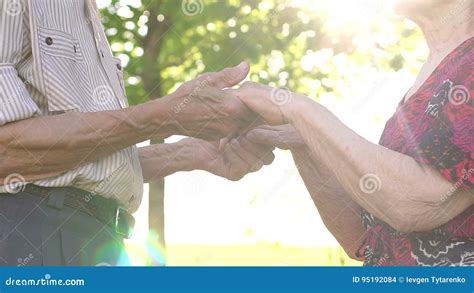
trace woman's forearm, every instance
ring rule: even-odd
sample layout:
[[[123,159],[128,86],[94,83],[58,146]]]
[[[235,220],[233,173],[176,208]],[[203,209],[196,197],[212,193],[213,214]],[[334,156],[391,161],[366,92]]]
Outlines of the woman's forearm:
[[[372,143],[364,139],[348,128],[330,112],[322,106],[304,97],[299,96],[285,114],[289,121],[298,131],[318,161],[326,165],[334,174],[341,185],[354,201],[377,217],[399,230],[406,231],[428,230],[444,224],[463,211],[472,204],[472,197],[463,192],[459,192],[446,199],[447,195],[453,186],[433,170],[419,166],[415,160],[407,156]],[[366,183],[373,183],[373,185],[365,186]]]
[[[299,172],[313,200],[324,223],[330,232],[331,232],[351,258],[358,259],[356,253],[364,238],[366,231],[361,222],[361,208],[346,192],[341,186],[331,171],[322,164],[318,164],[313,161],[308,153],[301,150],[292,152],[295,163],[298,167]]]

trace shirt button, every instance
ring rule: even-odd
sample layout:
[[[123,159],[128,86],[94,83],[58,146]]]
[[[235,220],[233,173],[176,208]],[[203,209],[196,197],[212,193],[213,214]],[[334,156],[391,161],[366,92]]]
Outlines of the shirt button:
[[[52,45],[53,43],[53,39],[51,37],[47,37],[45,40],[46,44],[48,45]]]

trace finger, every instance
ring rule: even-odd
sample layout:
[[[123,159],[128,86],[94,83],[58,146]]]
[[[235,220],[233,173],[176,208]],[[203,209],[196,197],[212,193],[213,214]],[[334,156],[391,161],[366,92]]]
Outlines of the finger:
[[[252,130],[246,133],[245,138],[254,143],[258,144],[276,146],[279,144],[278,138],[278,134],[275,130],[260,128],[260,127]]]
[[[257,114],[268,124],[273,125],[277,125],[286,124],[287,120],[282,111],[281,106],[273,101],[272,96],[273,91],[271,87],[269,87],[252,83],[246,87],[247,81],[241,88],[237,89],[232,89],[228,91],[230,93],[236,96],[249,108]]]
[[[264,165],[268,165],[272,163],[275,158],[275,156],[273,153],[274,148],[273,146],[269,146],[258,144],[250,143],[252,142],[244,143],[240,142],[240,146],[244,149],[249,153],[253,155],[252,162],[257,162],[258,164],[254,169],[258,170]],[[246,138],[242,138],[240,139],[244,139]]]
[[[271,159],[268,163],[268,159],[272,157],[267,155],[271,154],[274,149],[274,145],[266,145],[253,143],[244,136],[241,136],[238,141],[240,146],[249,153],[252,154],[264,163],[267,161],[266,164],[272,163],[270,162],[274,159]]]
[[[229,145],[234,153],[243,161],[249,166],[249,171],[252,172],[258,171],[261,168],[263,164],[259,157],[243,148],[239,142],[235,139],[234,139],[232,140],[231,140]]]
[[[272,163],[275,157],[273,153],[274,147],[272,146],[267,146],[251,143],[253,142],[248,141],[245,137],[241,137],[238,141],[239,150],[233,149],[239,154],[243,154],[248,162],[251,166],[252,171],[257,171],[264,165],[268,165]]]
[[[274,161],[275,157],[274,153],[271,150],[269,153],[265,155],[262,159],[263,164],[265,165],[269,165]]]
[[[231,143],[229,143],[224,151],[224,159],[226,163],[227,166],[229,166],[229,175],[228,179],[233,180],[238,180],[242,178],[244,174],[248,173],[248,171],[250,168],[246,161],[242,160],[232,148],[230,144]]]
[[[249,64],[246,62],[242,62],[236,66],[231,68],[227,68],[219,72],[204,74],[200,79],[207,82],[210,86],[216,87],[220,89],[234,86],[244,80],[247,75],[248,75],[250,68]]]
[[[260,144],[267,145],[271,145],[280,149],[284,150],[288,150],[292,148],[292,143],[285,137],[290,134],[286,132],[281,131],[276,128],[268,128],[260,127],[251,131],[246,134],[246,138],[255,143]]]
[[[231,89],[227,89],[227,90],[231,91],[238,96],[243,96],[251,94],[259,95],[264,94],[268,94],[272,89],[272,87],[262,84],[250,81],[245,81],[240,87]]]

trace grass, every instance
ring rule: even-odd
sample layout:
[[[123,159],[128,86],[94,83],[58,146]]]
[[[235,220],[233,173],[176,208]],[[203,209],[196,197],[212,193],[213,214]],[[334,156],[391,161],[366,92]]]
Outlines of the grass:
[[[279,245],[279,244],[262,243],[254,245],[193,245],[191,244],[169,245],[166,252],[167,266],[361,266],[361,262],[350,259],[340,246],[329,247],[292,247]],[[150,255],[155,255],[154,259],[161,258],[156,256],[164,253],[158,253],[156,249],[152,249],[151,246],[145,247],[137,247],[133,245],[127,245],[129,255],[134,265],[149,265],[155,263],[151,259]]]

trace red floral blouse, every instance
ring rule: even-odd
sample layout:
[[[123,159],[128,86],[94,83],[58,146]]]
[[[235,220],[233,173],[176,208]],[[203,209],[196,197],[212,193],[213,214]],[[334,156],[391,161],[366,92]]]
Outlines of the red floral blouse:
[[[470,38],[449,54],[441,63],[422,86],[406,103],[400,102],[395,114],[387,123],[380,141],[381,145],[414,158],[421,165],[427,165],[439,171],[441,175],[453,184],[452,190],[440,199],[447,199],[458,189],[474,189],[474,38]],[[365,259],[364,264],[371,266],[433,266],[474,265],[474,205],[472,205],[461,214],[442,226],[428,232],[401,233],[374,217],[366,211],[362,211],[362,221],[367,230],[367,236],[358,253]]]

